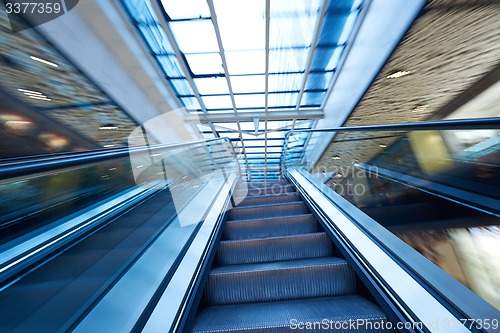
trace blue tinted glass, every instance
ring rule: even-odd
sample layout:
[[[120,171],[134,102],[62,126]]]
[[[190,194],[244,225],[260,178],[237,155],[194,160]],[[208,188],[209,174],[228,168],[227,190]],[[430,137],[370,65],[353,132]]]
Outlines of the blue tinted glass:
[[[300,72],[305,70],[306,61],[308,56],[309,48],[301,48],[297,49],[292,49],[270,50],[269,53],[269,59],[270,73],[295,72]]]
[[[179,63],[177,59],[174,55],[171,55],[167,56],[157,56],[157,58],[165,72],[166,72],[167,76],[172,77],[182,77],[184,76]]]
[[[180,98],[183,103],[186,107],[186,109],[190,110],[194,110],[201,109],[201,107],[197,99],[193,97],[182,97],[184,98]]]
[[[328,88],[330,84],[330,82],[333,76],[333,72],[327,72],[325,73],[310,73],[307,80],[306,85],[306,90],[323,90]]]
[[[304,92],[301,102],[301,106],[309,105],[313,106],[317,105],[321,105],[322,102],[326,94],[326,92]]]
[[[170,81],[174,87],[174,88],[179,95],[194,95],[194,94],[190,86],[188,81],[185,79],[176,79]]]

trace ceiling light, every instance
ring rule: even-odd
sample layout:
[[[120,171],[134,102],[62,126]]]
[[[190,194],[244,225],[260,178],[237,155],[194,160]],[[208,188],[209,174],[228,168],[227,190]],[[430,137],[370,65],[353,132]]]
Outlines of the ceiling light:
[[[135,168],[142,168],[143,166],[144,165],[140,165]]]
[[[339,160],[342,158],[339,156],[332,156],[332,159],[335,160]]]
[[[50,101],[52,100],[50,99],[45,96],[39,95],[33,96],[35,95],[28,95],[29,98],[37,99],[41,100]]]
[[[52,66],[58,68],[56,67],[60,67],[56,64],[42,59],[32,56],[30,58],[36,61]]]
[[[114,145],[105,145],[102,147],[107,148],[114,147]]]
[[[42,93],[41,92],[37,92],[23,89],[19,89],[17,90],[25,93],[30,94],[42,95]]]
[[[380,143],[379,147],[384,148],[386,148],[388,146],[381,144]]]
[[[407,75],[411,73],[410,71],[399,71],[397,72],[392,74],[386,77],[389,78],[397,78]]]
[[[104,130],[109,130],[118,129],[118,127],[116,126],[101,126],[103,127],[99,127],[99,129]]]
[[[415,107],[412,112],[419,112],[423,111],[429,107],[429,105],[421,105],[416,107]]]

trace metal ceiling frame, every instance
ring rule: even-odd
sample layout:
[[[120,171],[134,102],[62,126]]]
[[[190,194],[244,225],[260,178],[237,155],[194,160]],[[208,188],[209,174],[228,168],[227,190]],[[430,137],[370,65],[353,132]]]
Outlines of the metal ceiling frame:
[[[293,110],[269,111],[269,76],[276,73],[269,73],[270,33],[270,0],[265,1],[265,20],[266,24],[265,41],[265,100],[264,111],[254,111],[238,112],[230,79],[220,31],[213,0],[206,0],[210,11],[210,18],[213,24],[224,72],[224,76],[227,82],[232,105],[232,112],[226,113],[211,113],[207,111],[185,59],[176,42],[168,23],[167,14],[159,0],[151,0],[154,10],[160,21],[161,26],[165,33],[172,47],[184,74],[194,94],[201,107],[202,114],[186,113],[184,121],[191,123],[207,123],[215,137],[220,137],[214,122],[235,122],[238,130],[225,129],[239,134],[239,139],[245,161],[248,180],[252,181],[251,170],[263,170],[260,168],[250,167],[248,160],[243,134],[253,134],[241,130],[240,121],[252,121],[257,117],[259,122],[264,120],[264,180],[267,180],[267,172],[276,170],[268,167],[268,134],[277,130],[268,130],[268,121],[292,120],[292,124],[281,128],[286,128],[291,126],[291,130],[295,129],[298,119],[308,119],[305,121],[313,121],[313,126],[317,123],[317,119],[323,118],[323,108],[312,108],[305,106],[302,110],[301,104],[308,77],[311,72],[312,63],[328,6],[329,0],[323,0],[320,8],[320,12],[317,18],[315,29],[304,72],[300,72],[303,76],[297,102]],[[259,133],[254,136],[263,135]]]

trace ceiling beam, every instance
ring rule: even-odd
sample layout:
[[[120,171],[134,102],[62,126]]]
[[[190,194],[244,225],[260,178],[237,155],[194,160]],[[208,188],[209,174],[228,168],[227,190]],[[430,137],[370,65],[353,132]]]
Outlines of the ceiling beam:
[[[170,44],[185,76],[199,103],[201,107],[204,114],[207,114],[207,111],[191,75],[186,63],[182,60],[184,59],[171,30],[167,20],[165,17],[166,14],[161,4],[157,1],[151,1],[152,6],[154,11],[160,22],[159,23],[165,33]],[[218,134],[212,124],[209,124],[215,138],[219,137]],[[179,101],[181,105],[183,104]]]
[[[238,114],[235,101],[231,83],[229,76],[228,70],[227,63],[220,33],[217,17],[215,11],[213,0],[207,0],[207,2],[209,9],[217,40],[221,59],[224,70],[225,77],[226,79],[233,108],[234,115],[236,118]],[[236,122],[242,146],[242,149],[244,156],[247,168],[248,170],[248,161],[244,141],[242,136],[241,127],[238,119]],[[251,183],[251,175],[248,175],[248,179]],[[207,121],[212,125],[211,121]]]
[[[184,121],[192,123],[195,122],[223,122],[246,121],[252,121],[256,113],[248,112],[240,112],[236,113],[207,114],[185,115]],[[324,113],[320,110],[314,110],[300,111],[290,110],[288,111],[277,111],[265,113],[261,113],[259,117],[262,120],[282,120],[305,119],[322,118]]]
[[[265,44],[266,53],[265,58],[265,112],[268,113],[268,105],[269,83],[269,61],[270,39],[270,0],[266,0],[266,6],[265,11],[266,21]],[[264,144],[265,151],[264,156],[265,166],[266,171],[267,169],[267,144],[268,136],[267,130],[268,124],[266,119],[265,122],[265,146]],[[267,182],[267,171],[264,174],[264,178]]]
[[[316,23],[315,33],[312,42],[308,55],[305,71],[302,81],[301,88],[297,101],[296,109],[299,110],[303,96],[306,86],[307,81],[311,68],[317,44],[318,43],[322,28],[324,19],[325,18],[329,2],[329,0],[323,0],[322,6]]]

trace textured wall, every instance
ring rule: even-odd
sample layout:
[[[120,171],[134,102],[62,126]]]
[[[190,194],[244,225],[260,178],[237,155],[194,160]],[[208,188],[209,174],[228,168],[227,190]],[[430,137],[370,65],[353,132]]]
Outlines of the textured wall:
[[[500,62],[500,3],[496,1],[435,0],[428,3],[373,82],[343,126],[351,126],[424,121],[497,66]],[[377,132],[372,134],[345,134],[337,135],[316,165],[315,171],[325,166],[329,169],[351,165],[354,158],[364,163],[383,151],[380,144],[389,146],[394,140],[386,139],[340,142],[361,137],[366,138],[389,134]],[[386,78],[397,71],[412,71],[408,75],[394,79]],[[413,112],[416,106],[429,105],[424,111]],[[337,155],[343,159],[335,161],[331,157]]]

